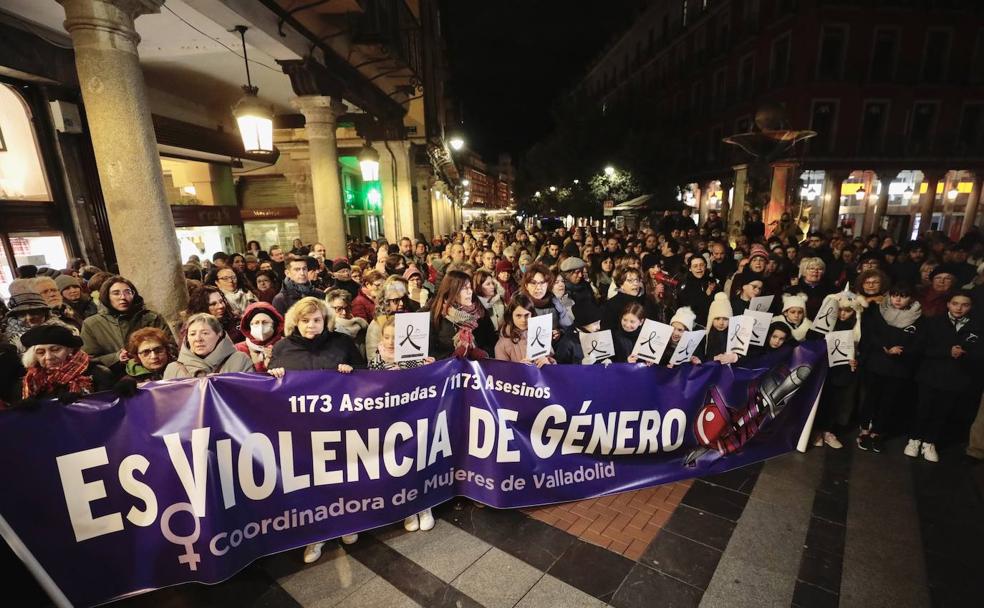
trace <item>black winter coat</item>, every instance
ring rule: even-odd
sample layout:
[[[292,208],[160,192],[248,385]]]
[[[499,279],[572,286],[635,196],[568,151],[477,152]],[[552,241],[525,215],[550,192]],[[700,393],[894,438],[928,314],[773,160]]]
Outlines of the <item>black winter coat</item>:
[[[706,320],[713,297],[713,293],[709,296],[706,291],[710,283],[715,280],[708,275],[699,279],[689,273],[687,277],[677,290],[677,302],[678,306],[689,306],[694,312],[698,321],[702,323]]]
[[[975,375],[980,374],[984,351],[981,347],[982,329],[977,318],[973,317],[957,332],[947,313],[938,316],[927,318],[921,331],[922,359],[916,378],[919,382],[936,389],[954,392],[969,390],[976,383]],[[951,354],[952,346],[961,345],[966,352],[961,358],[954,359]]]
[[[880,306],[872,305],[862,315],[861,368],[865,373],[872,372],[881,376],[900,379],[911,378],[919,359],[918,354],[919,340],[923,322],[921,317],[903,327],[897,327],[888,323],[882,313]],[[890,355],[885,351],[895,346],[900,346],[904,349],[902,355]]]
[[[619,291],[604,304],[602,319],[602,329],[610,329],[614,331],[620,328],[621,312],[630,302],[637,302],[644,305],[643,297],[639,296],[631,296],[621,291]]]
[[[288,370],[336,370],[339,364],[345,364],[358,368],[365,368],[365,361],[352,339],[347,335],[325,329],[321,334],[312,339],[307,339],[295,333],[275,343],[267,369],[282,368]]]

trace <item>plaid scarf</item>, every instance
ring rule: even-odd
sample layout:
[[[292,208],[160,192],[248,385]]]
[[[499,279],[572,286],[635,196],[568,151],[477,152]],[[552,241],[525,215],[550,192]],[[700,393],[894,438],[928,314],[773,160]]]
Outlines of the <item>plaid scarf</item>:
[[[453,324],[458,330],[451,341],[454,347],[453,356],[464,357],[472,359],[486,359],[489,355],[476,345],[472,331],[477,327],[480,319],[483,315],[484,311],[480,303],[473,301],[471,305],[467,308],[457,304],[453,304],[446,309],[445,318]]]
[[[85,394],[92,392],[93,386],[93,380],[91,376],[83,375],[90,363],[89,355],[80,349],[64,362],[52,368],[44,368],[37,364],[30,367],[23,379],[22,390],[22,397],[26,399],[66,392]]]

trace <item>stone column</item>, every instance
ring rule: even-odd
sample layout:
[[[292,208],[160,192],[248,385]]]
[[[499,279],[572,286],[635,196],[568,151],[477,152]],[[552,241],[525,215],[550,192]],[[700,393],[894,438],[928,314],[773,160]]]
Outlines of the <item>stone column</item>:
[[[734,186],[734,181],[733,176],[723,176],[719,181],[722,193],[721,200],[721,205],[719,215],[726,228],[727,226],[730,214],[731,198],[730,191]]]
[[[295,204],[298,210],[297,220],[300,237],[304,243],[314,243],[319,241],[315,206],[310,172],[306,170],[289,171],[285,170],[283,175],[293,189]],[[281,243],[281,246],[286,246],[287,250],[291,248],[289,243]]]
[[[850,176],[850,171],[840,170],[825,170],[824,175],[824,179],[821,196],[822,196],[820,230],[823,231],[834,230],[837,226],[839,213],[841,190],[843,182]]]
[[[396,161],[396,174],[397,178],[396,189],[397,202],[396,206],[399,217],[399,238],[406,237],[414,239],[419,231],[413,193],[413,176],[410,155],[411,148],[409,142],[403,141],[388,142],[393,151]]]
[[[382,224],[383,234],[389,243],[398,243],[400,236],[398,227],[398,220],[397,199],[395,191],[394,162],[392,158],[382,142],[376,142],[372,144],[379,156],[379,170],[380,186],[382,197]]]
[[[698,213],[698,225],[702,225],[706,221],[707,213],[707,208],[709,203],[710,187],[710,182],[706,182],[702,184],[701,183],[699,188],[697,209]]]
[[[139,15],[158,13],[164,0],[59,0],[66,13],[65,27],[72,37],[77,70],[104,200],[121,273],[136,284],[148,307],[164,315],[172,325],[177,323],[178,313],[186,307],[187,296],[173,218],[166,198],[159,155],[137,50],[139,39],[133,23]]]
[[[311,169],[311,182],[314,201],[318,240],[325,245],[328,258],[346,257],[346,237],[344,207],[341,193],[336,136],[336,117],[346,110],[340,100],[324,96],[306,95],[293,99],[292,104],[305,116],[305,132],[308,140]]]
[[[773,172],[770,201],[764,210],[762,219],[766,227],[766,235],[770,234],[774,229],[782,214],[789,210],[790,188],[798,182],[796,179],[798,164],[790,162],[778,162],[772,164]]]
[[[879,191],[874,209],[871,225],[866,227],[862,234],[866,235],[880,231],[883,218],[886,216],[889,197],[889,188],[892,181],[894,180],[901,170],[897,168],[879,170],[876,174],[879,184]]]
[[[920,220],[919,227],[919,231],[920,235],[930,230],[931,226],[933,211],[937,194],[936,191],[939,183],[946,178],[948,171],[944,170],[933,169],[933,170],[923,170],[923,182],[927,184],[927,192],[920,194],[919,207]]]
[[[725,232],[729,237],[733,245],[735,236],[741,233],[744,222],[745,199],[747,187],[747,180],[748,164],[734,166],[734,199],[731,206],[731,212],[725,227]]]
[[[984,179],[976,174],[973,184],[973,190],[968,196],[963,221],[958,236],[963,237],[975,223],[980,199],[980,193],[983,186],[984,188]]]
[[[434,229],[433,198],[432,193],[433,185],[431,182],[430,175],[427,167],[415,166],[415,181],[417,193],[415,215],[418,221],[417,232],[423,234],[425,238],[429,239],[433,237]],[[416,234],[412,237],[416,240]]]

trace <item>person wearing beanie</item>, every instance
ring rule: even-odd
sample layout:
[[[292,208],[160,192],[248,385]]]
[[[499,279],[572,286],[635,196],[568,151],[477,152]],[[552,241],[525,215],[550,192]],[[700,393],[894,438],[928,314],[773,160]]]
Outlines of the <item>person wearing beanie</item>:
[[[515,278],[514,270],[514,266],[509,260],[504,258],[498,261],[495,266],[495,277],[497,281],[503,289],[503,301],[507,304],[518,290],[519,286]]]
[[[669,323],[673,329],[669,342],[660,360],[659,365],[666,367],[671,367],[670,360],[679,343],[685,331],[693,331],[694,325],[696,321],[696,315],[690,307],[683,306],[677,309],[671,319]]]
[[[740,356],[727,352],[727,339],[728,329],[733,312],[727,294],[723,292],[717,292],[714,297],[709,307],[706,325],[706,334],[694,354],[703,362],[717,361],[723,364],[735,363]]]
[[[82,320],[77,318],[73,309],[65,304],[55,281],[51,276],[45,275],[40,275],[33,279],[34,290],[42,296],[51,311],[52,315],[67,325],[73,327],[77,330],[81,328]]]
[[[861,314],[863,307],[859,297],[851,292],[846,291],[826,296],[825,301],[835,301],[838,307],[838,317],[831,331],[852,331],[856,357],[849,364],[830,368],[820,396],[819,404],[813,427],[813,447],[821,447],[825,445],[834,449],[841,449],[843,445],[837,436],[837,431],[844,429],[852,418],[856,404],[858,388],[857,360],[858,346],[861,339]],[[808,333],[807,339],[823,340],[826,336],[812,328]]]
[[[791,331],[793,339],[797,342],[801,342],[807,338],[808,333],[812,328],[812,322],[806,318],[806,312],[807,298],[806,294],[800,293],[794,294],[782,294],[782,313],[773,317],[773,322],[785,322]]]
[[[929,285],[920,292],[918,299],[924,316],[930,318],[947,314],[947,307],[948,295],[957,285],[957,270],[953,264],[944,263],[935,267],[929,274]]]
[[[415,263],[411,263],[407,268],[403,274],[403,278],[407,281],[408,293],[409,299],[414,301],[422,308],[427,306],[433,293],[429,284],[425,282],[424,273],[419,269]]]
[[[566,288],[567,296],[575,303],[577,303],[595,300],[594,291],[588,280],[586,273],[586,264],[582,258],[576,257],[566,257],[560,264],[560,271]]]
[[[17,267],[16,272],[17,278],[24,279],[31,279],[35,278],[38,274],[38,267],[34,265],[26,264],[28,265],[22,265]]]
[[[72,308],[76,318],[80,319],[80,324],[87,318],[96,314],[98,310],[96,305],[88,294],[83,291],[81,281],[77,278],[73,276],[63,274],[55,278],[56,286],[60,293],[65,304]]]
[[[359,294],[360,284],[352,279],[351,265],[345,258],[337,258],[333,263],[331,268],[333,277],[335,281],[334,288],[347,290],[353,299]]]
[[[77,333],[77,328],[66,324],[54,316],[41,294],[37,292],[35,285],[35,279],[15,279],[9,286],[10,297],[7,303],[8,310],[0,324],[0,336],[3,342],[13,345],[21,355],[26,349],[21,342],[21,336],[31,328],[46,325],[51,325],[65,327]]]
[[[284,325],[283,317],[279,313],[272,305],[265,302],[255,302],[246,308],[240,320],[240,330],[245,339],[234,346],[237,350],[250,356],[255,370],[259,372],[265,372],[269,361],[272,355],[273,346],[283,337]]]
[[[82,348],[82,339],[69,328],[57,325],[41,325],[30,329],[21,336],[21,341],[26,350],[21,359],[26,372],[22,380],[22,401],[14,405],[29,406],[41,399],[57,398],[63,403],[72,403],[80,396],[112,388],[114,380],[112,372],[100,363],[91,359]]]
[[[156,327],[173,337],[170,327],[162,315],[145,307],[143,299],[133,283],[124,277],[115,274],[102,283],[98,296],[102,306],[98,314],[86,318],[82,327],[83,350],[96,360],[111,369],[118,365],[121,371],[128,358],[125,348],[129,335],[138,329],[145,327]]]
[[[604,311],[593,300],[575,303],[572,310],[574,321],[573,327],[565,331],[563,336],[555,344],[555,358],[558,363],[573,364],[593,364],[597,361],[592,357],[584,355],[580,342],[579,333],[593,333],[600,330]]]
[[[730,301],[734,315],[741,315],[747,310],[751,303],[752,299],[761,295],[764,287],[764,277],[759,273],[746,269],[745,271],[737,274],[734,279],[732,287],[732,291],[733,295]]]

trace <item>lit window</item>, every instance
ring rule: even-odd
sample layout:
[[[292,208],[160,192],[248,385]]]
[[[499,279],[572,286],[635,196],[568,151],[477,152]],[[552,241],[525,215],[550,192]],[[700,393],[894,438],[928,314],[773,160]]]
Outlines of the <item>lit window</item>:
[[[42,166],[40,153],[27,106],[21,98],[11,87],[0,84],[0,200],[35,201],[51,201],[52,199]]]

